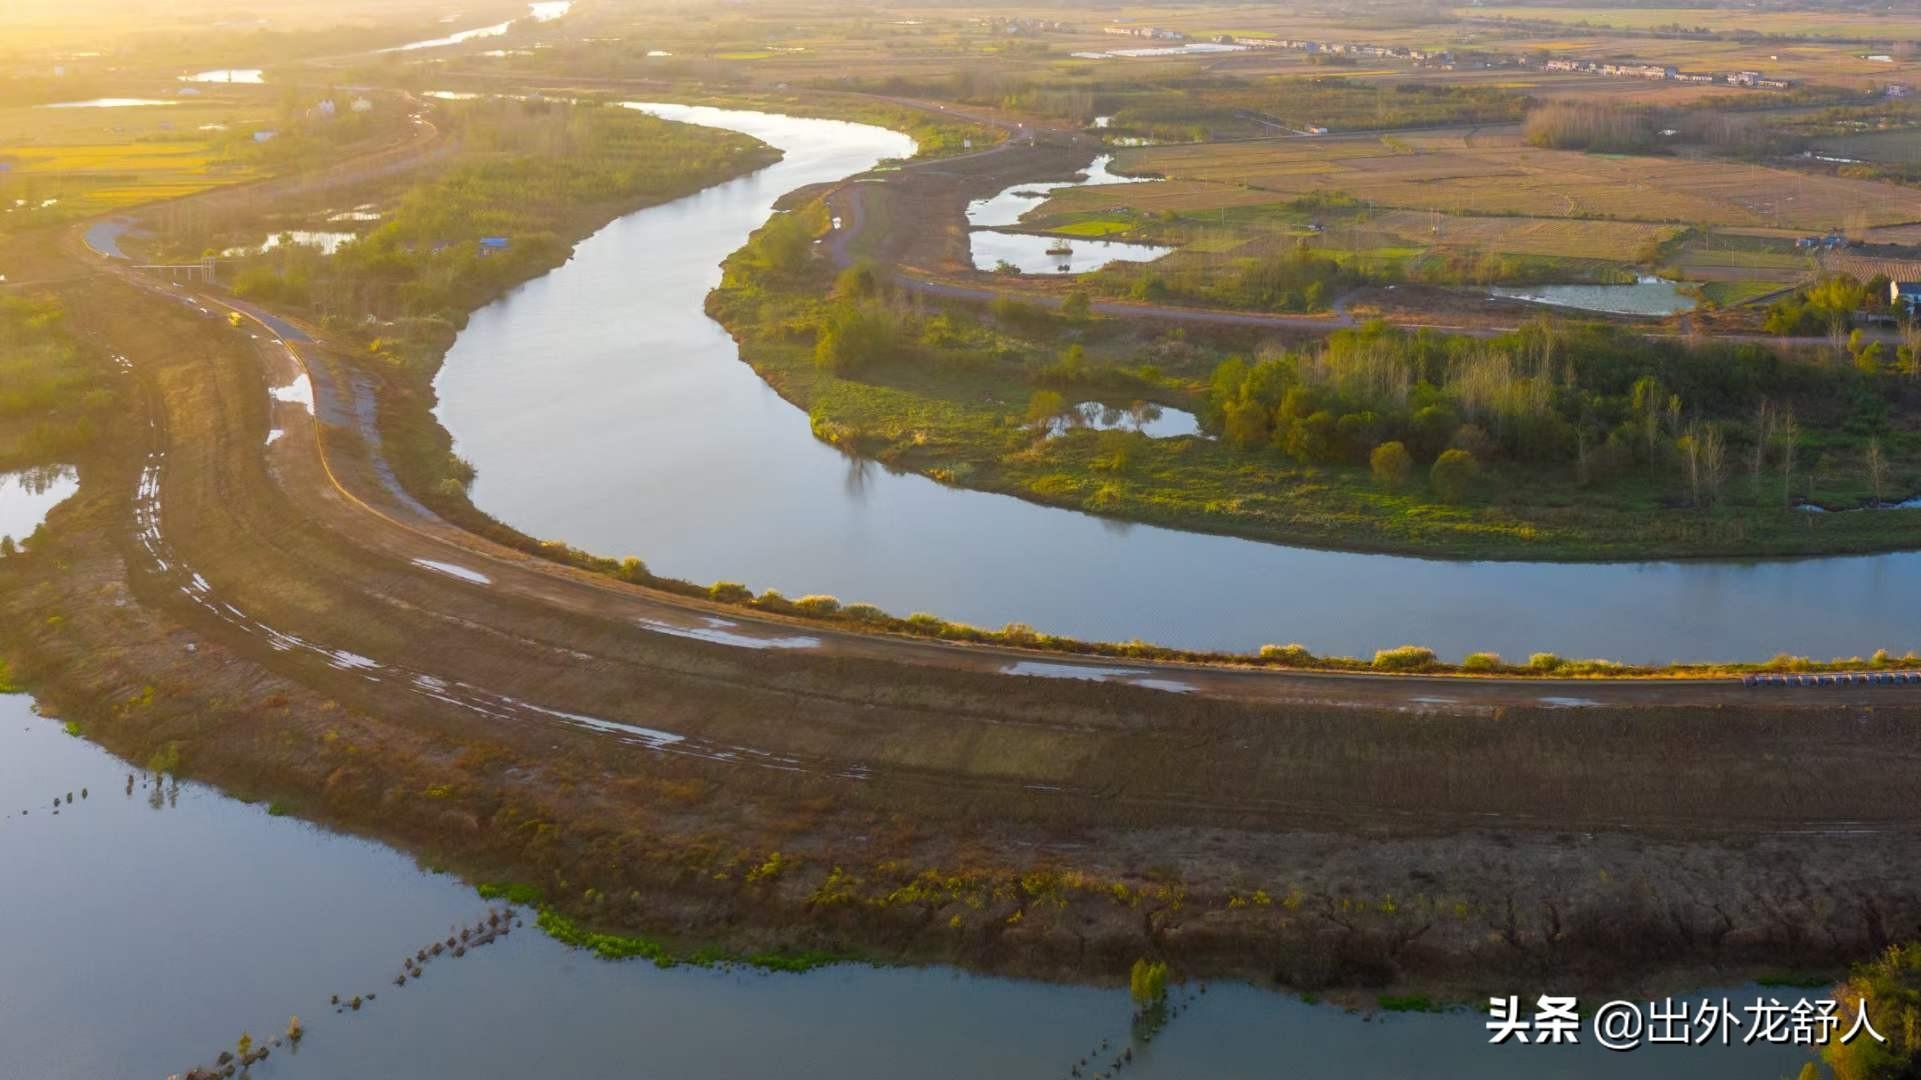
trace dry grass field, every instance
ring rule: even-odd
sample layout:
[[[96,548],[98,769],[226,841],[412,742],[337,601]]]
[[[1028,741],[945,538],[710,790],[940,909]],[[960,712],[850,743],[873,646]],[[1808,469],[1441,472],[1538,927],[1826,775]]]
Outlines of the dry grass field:
[[[1528,147],[1514,137],[1482,138],[1455,145],[1367,139],[1300,139],[1253,143],[1152,147],[1123,152],[1116,163],[1123,171],[1153,173],[1282,201],[1303,196],[1344,194],[1383,207],[1450,213],[1615,220],[1719,226],[1782,227],[1810,231],[1921,222],[1921,191],[1865,181],[1808,175],[1741,164],[1672,158],[1603,156]],[[1205,192],[1187,188],[1189,206],[1209,206]]]
[[[1407,209],[1387,212],[1370,222],[1374,227],[1430,246],[1461,247],[1506,254],[1583,257],[1618,262],[1635,262],[1647,247],[1673,237],[1680,227],[1650,223],[1528,217],[1479,217],[1431,214]]]

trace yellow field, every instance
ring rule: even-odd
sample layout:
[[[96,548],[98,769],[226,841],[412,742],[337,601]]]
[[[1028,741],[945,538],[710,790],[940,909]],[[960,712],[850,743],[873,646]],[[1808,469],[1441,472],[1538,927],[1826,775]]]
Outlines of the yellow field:
[[[1121,171],[1154,173],[1235,192],[1234,202],[1279,201],[1312,194],[1344,194],[1383,207],[1453,213],[1561,218],[1604,218],[1634,222],[1789,228],[1810,231],[1921,221],[1921,190],[1844,178],[1816,176],[1733,163],[1657,157],[1619,157],[1532,148],[1510,138],[1475,138],[1474,144],[1386,145],[1375,139],[1277,140],[1272,142],[1154,147],[1123,151],[1116,164]],[[1209,205],[1199,188],[1185,188],[1188,206]]]
[[[34,221],[8,220],[8,226],[62,220],[190,194],[219,185],[251,179],[258,174],[249,167],[222,160],[209,140],[200,139],[175,142],[66,146],[0,146],[0,163],[7,167],[0,175],[0,201],[7,215],[22,215]]]

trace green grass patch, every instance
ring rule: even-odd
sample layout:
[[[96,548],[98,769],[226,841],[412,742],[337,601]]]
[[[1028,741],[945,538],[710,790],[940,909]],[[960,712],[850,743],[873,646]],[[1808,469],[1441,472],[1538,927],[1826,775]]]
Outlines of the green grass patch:
[[[1716,307],[1731,307],[1740,305],[1780,291],[1784,287],[1778,283],[1762,281],[1733,281],[1729,282],[1710,282],[1702,284],[1699,288],[1702,300]]]
[[[571,947],[587,950],[604,960],[645,959],[662,968],[681,966],[713,967],[739,964],[770,972],[801,973],[853,959],[850,955],[820,950],[773,949],[739,956],[711,946],[680,955],[665,943],[644,936],[609,933],[590,930],[551,907],[542,906],[537,917],[537,925],[552,938]]]
[[[1063,235],[1094,238],[1105,237],[1132,231],[1135,227],[1134,222],[1128,219],[1108,217],[1081,220],[1054,227],[1049,231]]]
[[[541,903],[544,897],[543,890],[537,886],[525,883],[503,882],[499,883],[481,883],[476,888],[478,895],[487,900],[504,900],[513,904],[528,906],[533,906]]]

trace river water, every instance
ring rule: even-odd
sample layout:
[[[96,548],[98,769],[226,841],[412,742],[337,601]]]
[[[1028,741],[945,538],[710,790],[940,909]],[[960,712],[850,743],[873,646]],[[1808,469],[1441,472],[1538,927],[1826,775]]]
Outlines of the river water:
[[[245,1032],[264,1044],[298,1014],[306,1035],[297,1049],[282,1045],[249,1074],[259,1080],[407,1077],[411,1080],[505,1080],[539,1076],[632,1077],[643,1080],[1066,1078],[1075,1062],[1107,1039],[1111,1055],[1128,1043],[1130,1006],[1124,989],[1069,987],[969,975],[946,968],[874,969],[850,964],[797,976],[604,962],[554,943],[528,923],[494,944],[430,961],[425,976],[394,987],[403,956],[487,916],[489,906],[463,885],[381,845],[346,837],[124,763],[32,711],[26,696],[0,694],[0,864],[7,868],[0,955],[0,1075],[41,1080],[157,1079],[211,1061]],[[1579,1080],[1669,1075],[1731,1080],[1793,1075],[1807,1052],[1790,1046],[1666,1047],[1615,1055],[1594,1047],[1488,1046],[1482,1016],[1469,1012],[1361,1016],[1250,986],[1214,984],[1135,1057],[1125,1076],[1247,1078],[1302,1074],[1385,1080],[1414,1076],[1512,1080],[1550,1076]],[[359,1011],[335,1011],[329,1001],[371,995]]]
[[[639,556],[656,572],[698,581],[733,580],[794,595],[817,593],[994,627],[1014,620],[1077,637],[1228,649],[1297,641],[1320,653],[1370,654],[1373,649],[1415,642],[1451,657],[1486,648],[1516,658],[1538,651],[1639,662],[1761,658],[1784,650],[1823,658],[1921,646],[1921,554],[1790,561],[1591,564],[1460,562],[1303,549],[1118,522],[952,487],[852,460],[813,438],[805,415],[769,391],[702,307],[724,258],[767,218],[778,195],[805,184],[833,180],[912,151],[906,137],[870,126],[687,106],[648,106],[661,116],[744,131],[785,150],[786,159],[755,174],[619,219],[582,243],[568,264],[478,311],[452,347],[437,383],[441,419],[478,472],[475,504],[526,532],[612,557]],[[995,210],[1020,213],[1011,194]]]

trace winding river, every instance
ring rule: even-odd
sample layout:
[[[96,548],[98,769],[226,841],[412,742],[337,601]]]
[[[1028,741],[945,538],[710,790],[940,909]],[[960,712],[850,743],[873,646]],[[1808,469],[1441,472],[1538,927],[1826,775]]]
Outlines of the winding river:
[[[1783,650],[1822,658],[1921,647],[1921,554],[1783,561],[1596,564],[1460,562],[1311,550],[1115,522],[997,495],[962,490],[850,460],[812,437],[806,416],[765,387],[702,307],[723,259],[766,219],[779,195],[803,185],[842,178],[913,149],[905,136],[870,126],[692,106],[643,105],[658,116],[744,131],[784,150],[786,159],[759,172],[617,220],[581,244],[569,263],[476,313],[453,347],[438,382],[440,417],[479,472],[474,502],[525,532],[611,556],[639,555],[657,572],[699,581],[736,580],[794,595],[820,593],[989,626],[1015,621],[1078,637],[1229,649],[1297,641],[1318,652],[1362,654],[1411,641],[1453,657],[1481,648],[1520,658],[1536,650],[1640,662],[1761,658]]]
[[[603,962],[550,941],[527,921],[501,940],[427,962],[424,975],[395,986],[404,956],[486,918],[491,907],[463,885],[391,849],[324,830],[122,762],[32,710],[26,696],[0,694],[0,862],[8,871],[0,951],[0,1074],[10,1078],[154,1078],[210,1063],[246,1032],[271,1055],[244,1074],[260,1080],[406,1077],[415,1080],[485,1080],[553,1076],[746,1080],[763,1077],[958,1080],[1069,1077],[1071,1065],[1106,1040],[1113,1055],[1129,1044],[1129,1004],[1125,989],[1063,986],[976,976],[945,968],[879,969],[848,965],[797,975]],[[1713,1080],[1790,1075],[1809,1057],[1806,1048],[1778,1045],[1719,1047],[1662,1046],[1611,1054],[1588,1040],[1576,1047],[1490,1046],[1479,1013],[1357,1015],[1249,985],[1214,984],[1149,1044],[1137,1044],[1126,1076],[1252,1078],[1304,1072],[1368,1080],[1423,1076],[1518,1080],[1551,1074],[1576,1080],[1683,1074]],[[306,1035],[297,1047],[271,1043],[297,1014]],[[366,996],[358,1011],[329,1001]]]

